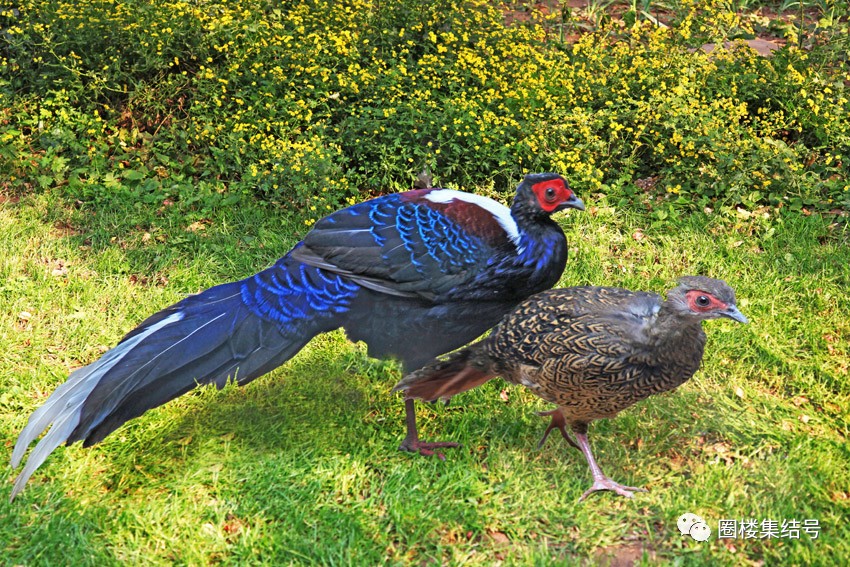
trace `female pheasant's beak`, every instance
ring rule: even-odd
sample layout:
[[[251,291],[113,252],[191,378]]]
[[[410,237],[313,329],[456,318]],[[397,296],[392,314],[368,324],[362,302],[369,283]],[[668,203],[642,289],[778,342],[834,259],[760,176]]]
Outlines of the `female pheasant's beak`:
[[[555,212],[567,209],[568,208],[573,208],[581,211],[585,211],[585,206],[582,200],[573,194],[570,198],[560,204],[555,208]]]
[[[727,317],[741,323],[745,324],[749,322],[748,318],[741,313],[735,305],[729,305],[726,309],[720,312],[722,316]]]

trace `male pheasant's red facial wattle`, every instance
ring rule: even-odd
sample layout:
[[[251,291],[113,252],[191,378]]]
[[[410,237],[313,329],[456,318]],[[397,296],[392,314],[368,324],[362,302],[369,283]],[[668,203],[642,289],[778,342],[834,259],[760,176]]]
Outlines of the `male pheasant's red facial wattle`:
[[[561,204],[573,198],[573,193],[562,179],[550,179],[552,180],[543,181],[533,185],[532,189],[542,209],[548,213],[554,211]]]
[[[690,290],[685,295],[689,309],[693,312],[698,313],[705,313],[713,311],[722,311],[728,308],[728,304],[718,299],[710,293],[698,290]]]

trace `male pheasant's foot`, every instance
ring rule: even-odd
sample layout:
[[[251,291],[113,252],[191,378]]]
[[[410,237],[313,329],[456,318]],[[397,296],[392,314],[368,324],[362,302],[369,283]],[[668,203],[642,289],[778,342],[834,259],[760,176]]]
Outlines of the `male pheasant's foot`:
[[[553,410],[541,412],[537,412],[537,415],[544,417],[551,416],[551,420],[543,436],[537,446],[538,450],[542,448],[549,435],[553,429],[558,429],[566,441],[572,446],[578,449],[581,449],[572,438],[571,438],[566,429],[566,421],[559,407]]]
[[[598,491],[611,490],[624,497],[631,498],[634,496],[634,492],[647,492],[647,489],[622,485],[604,476],[603,477],[594,479],[594,482],[591,488],[584,492],[578,501],[582,501],[589,495]]]
[[[399,451],[417,452],[421,455],[430,457],[431,456],[435,456],[441,460],[445,460],[445,456],[440,452],[434,450],[440,448],[453,448],[460,447],[460,443],[450,442],[426,442],[418,440],[419,439],[413,440],[405,439],[399,447]]]
[[[419,439],[416,423],[414,400],[408,397],[405,401],[407,435],[399,447],[399,451],[416,452],[424,456],[436,456],[441,460],[445,460],[445,456],[440,452],[434,450],[440,448],[451,448],[460,447],[460,444],[453,442],[424,442]]]

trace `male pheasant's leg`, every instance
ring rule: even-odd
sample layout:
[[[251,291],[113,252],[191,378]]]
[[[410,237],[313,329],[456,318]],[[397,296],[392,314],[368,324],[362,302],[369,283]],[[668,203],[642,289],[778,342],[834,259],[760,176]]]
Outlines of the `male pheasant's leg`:
[[[584,492],[579,501],[583,501],[588,495],[594,492],[604,490],[611,490],[620,495],[630,498],[634,496],[633,491],[646,492],[646,489],[622,485],[605,476],[593,457],[589,442],[585,433],[574,430],[576,440],[590,467],[594,483],[591,488]]]
[[[575,443],[566,430],[566,421],[559,407],[555,409],[543,412],[537,412],[537,415],[545,417],[546,416],[551,416],[551,420],[543,436],[539,442],[537,448],[541,449],[548,437],[550,433],[553,429],[558,429],[561,433],[563,437],[569,444],[577,449],[581,448]]]
[[[424,456],[437,456],[440,460],[445,460],[445,456],[441,453],[433,450],[439,448],[446,448],[459,447],[460,445],[454,442],[424,442],[419,440],[416,424],[415,404],[413,399],[406,399],[405,403],[407,434],[405,438],[398,449],[402,451],[416,452]]]

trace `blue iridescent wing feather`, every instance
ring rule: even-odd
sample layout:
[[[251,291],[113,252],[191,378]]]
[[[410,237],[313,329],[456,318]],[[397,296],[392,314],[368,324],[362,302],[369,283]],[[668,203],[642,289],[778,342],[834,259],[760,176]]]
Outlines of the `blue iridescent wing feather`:
[[[458,223],[426,201],[406,201],[401,193],[371,200],[335,213],[318,222],[305,238],[304,243],[293,251],[293,257],[304,263],[346,276],[370,289],[402,297],[419,297],[431,300],[447,297],[453,290],[473,282],[478,272],[488,263],[494,252],[493,246],[484,239],[469,233]],[[481,215],[490,215],[488,211],[481,210]]]

